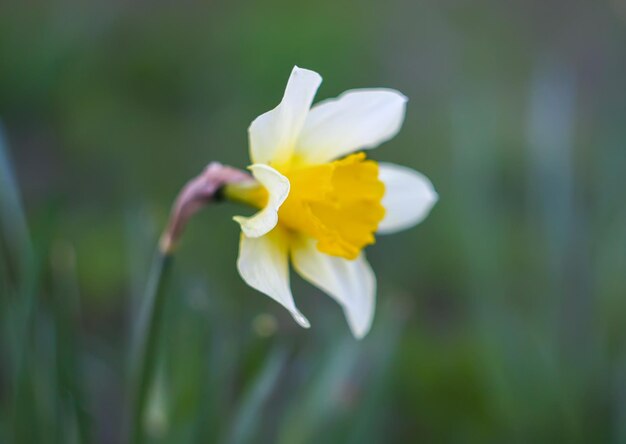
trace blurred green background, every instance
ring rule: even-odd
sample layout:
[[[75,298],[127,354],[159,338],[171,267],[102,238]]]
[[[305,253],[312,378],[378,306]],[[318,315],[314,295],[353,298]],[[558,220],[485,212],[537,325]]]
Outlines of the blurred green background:
[[[351,88],[384,86],[398,89],[410,98],[405,124],[397,137],[371,153],[373,158],[408,165],[428,175],[441,197],[427,221],[409,231],[380,239],[367,253],[378,276],[377,313],[372,331],[362,342],[353,339],[337,304],[293,275],[294,299],[313,325],[302,331],[282,307],[243,284],[235,268],[239,228],[230,218],[243,210],[229,203],[213,206],[192,220],[175,261],[160,344],[160,362],[145,426],[154,443],[307,443],[626,442],[626,1],[484,1],[450,0],[202,2],[38,1],[0,3],[0,248],[0,443],[123,443],[132,327],[158,236],[166,221],[170,204],[183,184],[213,159],[241,168],[247,164],[247,127],[255,117],[278,104],[293,64],[319,71],[324,78],[318,101]]]

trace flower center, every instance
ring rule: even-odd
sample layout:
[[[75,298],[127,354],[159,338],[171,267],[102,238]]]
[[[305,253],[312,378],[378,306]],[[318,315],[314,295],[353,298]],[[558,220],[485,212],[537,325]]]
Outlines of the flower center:
[[[279,210],[279,223],[292,230],[305,234],[318,240],[317,248],[324,253],[349,259],[356,259],[364,247],[375,242],[374,234],[385,213],[381,201],[385,190],[384,185],[378,178],[378,163],[365,159],[365,153],[358,153],[330,163],[291,170],[284,173],[289,179],[291,184],[290,194]]]
[[[278,223],[291,231],[309,236],[317,240],[317,249],[327,254],[352,260],[357,258],[364,247],[375,242],[374,234],[385,214],[385,210],[381,203],[385,190],[384,183],[378,179],[378,165],[375,161],[367,160],[364,153],[356,153],[339,160],[324,164],[312,166],[302,166],[277,168],[290,180],[290,194],[278,211]],[[256,184],[248,186],[239,186],[227,188],[227,195],[231,199],[245,203],[261,209],[267,204],[268,193],[261,185]]]

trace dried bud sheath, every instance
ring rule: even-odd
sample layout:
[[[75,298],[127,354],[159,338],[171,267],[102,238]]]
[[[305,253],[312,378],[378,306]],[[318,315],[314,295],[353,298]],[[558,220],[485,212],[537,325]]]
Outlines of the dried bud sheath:
[[[165,254],[169,254],[174,250],[187,223],[194,214],[210,202],[215,200],[220,189],[227,184],[248,182],[253,180],[249,173],[215,162],[211,162],[200,175],[189,181],[181,191],[173,205],[168,225],[160,240],[160,251]]]

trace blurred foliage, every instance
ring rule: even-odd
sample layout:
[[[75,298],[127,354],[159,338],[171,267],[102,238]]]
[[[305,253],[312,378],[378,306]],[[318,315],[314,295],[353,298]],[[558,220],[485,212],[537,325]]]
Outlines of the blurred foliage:
[[[161,360],[146,422],[154,442],[284,443],[447,442],[626,442],[626,143],[626,4],[622,1],[478,1],[451,0],[206,2],[37,1],[0,3],[0,119],[3,127],[0,170],[0,442],[123,442],[131,329],[158,234],[177,190],[212,159],[243,168],[247,161],[247,127],[254,117],[277,104],[293,64],[319,71],[325,79],[317,99],[332,97],[348,88],[382,86],[399,89],[411,99],[401,135],[371,153],[374,158],[409,165],[430,177],[442,197],[429,218],[416,229],[378,241],[367,253],[379,277],[378,310],[372,333],[360,343],[351,338],[339,307],[315,289],[294,278],[294,295],[314,327],[301,331],[278,305],[245,286],[235,271],[238,231],[230,216],[243,209],[227,204],[206,210],[191,223],[175,264],[161,340]]]

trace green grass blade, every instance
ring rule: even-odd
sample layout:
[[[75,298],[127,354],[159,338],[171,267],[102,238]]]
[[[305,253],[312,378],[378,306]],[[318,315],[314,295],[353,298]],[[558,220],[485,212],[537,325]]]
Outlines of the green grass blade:
[[[262,410],[266,402],[276,387],[281,373],[287,360],[287,354],[285,350],[281,348],[276,348],[268,356],[262,369],[251,385],[244,397],[232,422],[229,437],[226,442],[230,444],[242,444],[255,442],[254,436],[263,415]]]

